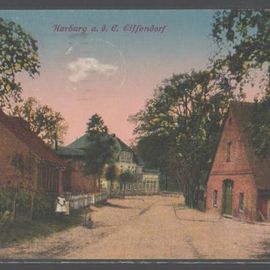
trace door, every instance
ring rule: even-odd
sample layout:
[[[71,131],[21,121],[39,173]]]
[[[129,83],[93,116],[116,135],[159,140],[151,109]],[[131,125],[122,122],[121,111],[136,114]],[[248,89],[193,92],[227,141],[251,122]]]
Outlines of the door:
[[[233,188],[233,181],[231,180],[224,180],[223,183],[223,214],[228,215],[232,215],[232,206]]]

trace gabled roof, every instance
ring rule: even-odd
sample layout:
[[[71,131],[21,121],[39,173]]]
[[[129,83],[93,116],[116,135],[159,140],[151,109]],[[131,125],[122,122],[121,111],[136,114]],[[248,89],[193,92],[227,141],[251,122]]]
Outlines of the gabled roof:
[[[89,142],[87,138],[87,134],[84,134],[84,135],[77,139],[73,142],[71,144],[67,145],[67,148],[76,149],[86,149]],[[134,151],[126,144],[120,139],[117,137],[115,137],[117,141],[119,144],[121,151],[125,151],[132,152]]]
[[[82,149],[71,148],[65,147],[59,147],[57,151],[56,152],[59,156],[66,157],[66,158],[73,157],[83,157],[85,153]]]
[[[65,161],[60,158],[60,157],[56,155],[56,153],[45,144],[35,133],[31,131],[28,123],[21,118],[17,117],[7,116],[0,108],[0,123],[4,126],[11,132],[22,142],[28,146],[31,150],[34,153],[41,159],[47,161],[49,161],[61,166],[65,166]]]
[[[254,113],[255,103],[245,102],[232,102],[229,109],[237,125],[242,139],[244,144],[248,160],[252,171],[254,175],[256,185],[258,189],[262,190],[266,189],[270,189],[270,155],[261,160],[255,153],[251,143],[251,135],[248,126],[251,120]]]
[[[58,150],[57,153],[61,156],[83,156],[84,154],[83,150],[86,149],[89,142],[87,138],[87,134],[84,134],[84,135],[80,137],[70,144],[63,148]],[[141,163],[138,157],[131,148],[120,139],[117,137],[115,137],[118,143],[119,143],[120,149],[121,151],[125,151],[133,153],[134,162],[140,164],[142,164]]]
[[[73,142],[66,146],[66,148],[75,149],[86,149],[88,144],[87,135],[88,134],[84,134],[84,135],[77,139]]]

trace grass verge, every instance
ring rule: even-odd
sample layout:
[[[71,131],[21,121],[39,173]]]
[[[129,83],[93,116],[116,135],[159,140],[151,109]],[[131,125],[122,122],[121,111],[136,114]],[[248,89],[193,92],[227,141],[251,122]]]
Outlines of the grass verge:
[[[72,211],[69,216],[54,216],[46,218],[38,219],[31,221],[23,221],[14,223],[10,223],[0,228],[0,248],[10,246],[21,242],[27,240],[31,240],[35,238],[44,237],[57,232],[76,226],[82,224],[83,217],[82,216],[82,211]]]

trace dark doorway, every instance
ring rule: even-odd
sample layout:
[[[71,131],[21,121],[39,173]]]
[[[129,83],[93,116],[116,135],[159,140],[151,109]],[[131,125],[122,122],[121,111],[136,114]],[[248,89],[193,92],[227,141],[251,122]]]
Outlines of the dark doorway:
[[[223,193],[222,202],[223,200],[222,206],[223,214],[226,215],[232,215],[232,207],[233,189],[233,181],[228,179],[227,179],[223,181]]]

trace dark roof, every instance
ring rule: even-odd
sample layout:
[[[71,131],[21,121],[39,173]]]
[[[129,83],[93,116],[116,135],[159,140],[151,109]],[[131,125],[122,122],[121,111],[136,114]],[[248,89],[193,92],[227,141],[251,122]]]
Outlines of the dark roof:
[[[65,147],[65,150],[62,149],[56,152],[62,156],[83,156],[84,154],[82,150],[87,148],[87,145],[89,142],[87,138],[87,134],[84,134],[84,135],[80,137],[70,144]],[[120,139],[117,137],[115,137],[117,141],[119,144],[121,151],[125,151],[133,153],[133,160],[135,163],[142,164],[141,160],[140,159],[130,147]],[[74,150],[76,151],[78,152],[74,152]]]
[[[248,126],[252,118],[254,111],[255,107],[255,103],[243,102],[232,102],[230,105],[230,110],[232,114],[233,118],[236,122],[237,125],[246,150],[248,160],[250,164],[252,172],[253,172],[257,188],[261,190],[266,189],[270,189],[270,155],[262,159],[258,157],[255,153],[253,148],[251,144],[251,135]]]
[[[31,131],[28,123],[21,118],[17,117],[7,116],[0,108],[0,122],[4,126],[11,132],[21,141],[27,145],[31,150],[31,151],[37,155],[40,159],[52,162],[62,166],[65,166],[65,161],[63,160],[51,149],[33,132]]]
[[[57,151],[56,152],[59,156],[66,157],[66,158],[71,157],[83,157],[84,155],[84,151],[81,149],[72,148],[66,147],[59,147]]]
[[[87,134],[84,134],[84,135],[77,139],[73,142],[71,144],[67,145],[67,148],[76,149],[83,149],[87,148],[87,144],[90,142],[87,139]],[[117,136],[116,138],[120,146],[121,151],[124,151],[133,152],[131,148],[120,139]]]
[[[126,144],[120,139],[117,137],[116,138],[117,140],[120,145],[121,151],[123,151],[132,152],[133,154],[133,150]]]
[[[71,144],[67,145],[67,148],[74,149],[83,149],[87,148],[88,141],[87,138],[87,134],[84,134],[84,135],[77,139],[73,142]]]

